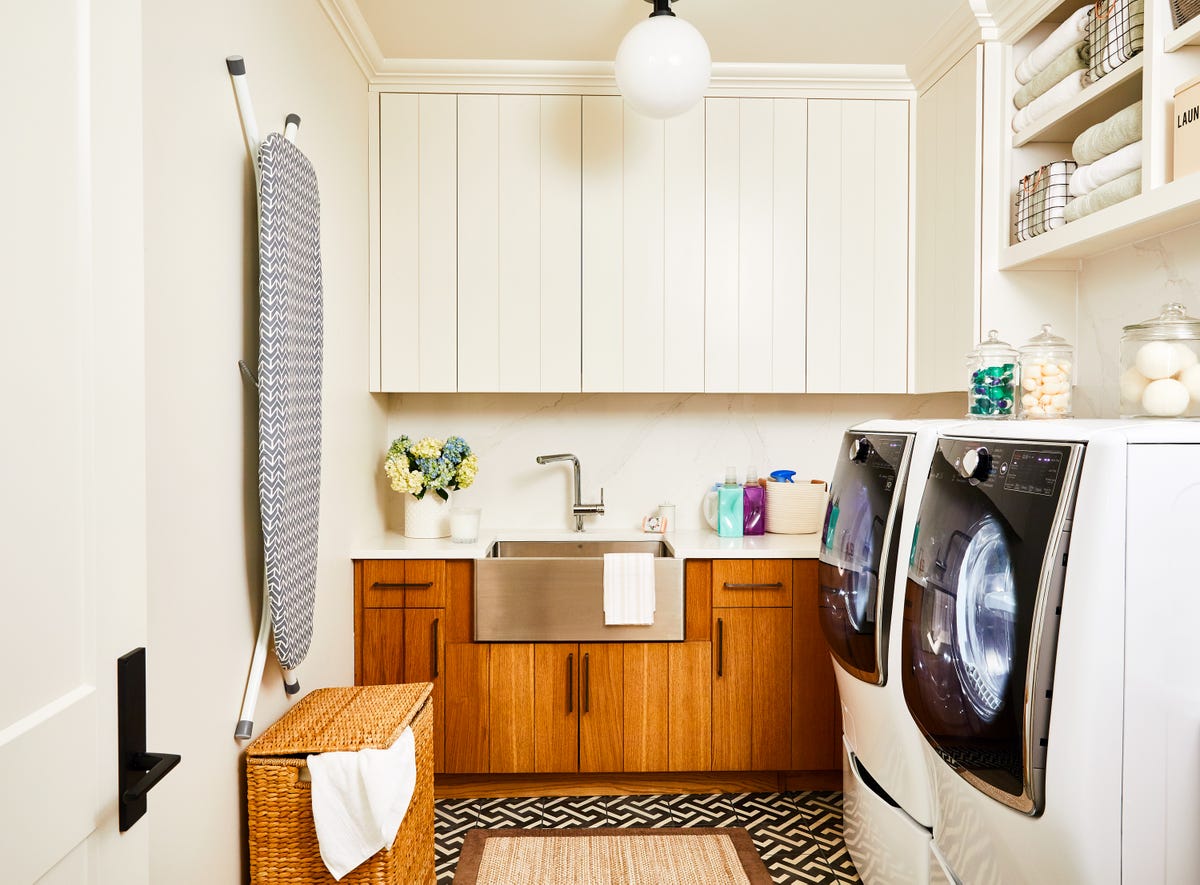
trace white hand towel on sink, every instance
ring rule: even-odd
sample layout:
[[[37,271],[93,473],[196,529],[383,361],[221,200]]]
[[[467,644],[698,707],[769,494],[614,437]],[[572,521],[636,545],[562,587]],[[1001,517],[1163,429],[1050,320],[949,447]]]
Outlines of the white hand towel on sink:
[[[338,881],[381,849],[392,844],[412,799],[416,783],[415,742],[411,728],[406,728],[391,748],[383,749],[365,749],[355,752],[329,752],[306,757],[311,776],[313,817],[321,856],[333,878]]]
[[[605,553],[604,558],[604,608],[606,625],[652,625],[654,621],[655,599],[654,557],[648,553]]]

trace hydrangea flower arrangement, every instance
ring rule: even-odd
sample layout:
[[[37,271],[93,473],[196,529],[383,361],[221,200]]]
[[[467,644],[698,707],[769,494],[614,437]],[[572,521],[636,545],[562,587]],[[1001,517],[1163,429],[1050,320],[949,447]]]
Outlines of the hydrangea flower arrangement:
[[[431,490],[444,500],[448,500],[450,491],[467,488],[475,481],[478,467],[478,458],[463,438],[452,436],[443,441],[428,436],[414,443],[408,436],[401,436],[392,443],[385,458],[384,468],[393,490],[414,495],[419,500]]]

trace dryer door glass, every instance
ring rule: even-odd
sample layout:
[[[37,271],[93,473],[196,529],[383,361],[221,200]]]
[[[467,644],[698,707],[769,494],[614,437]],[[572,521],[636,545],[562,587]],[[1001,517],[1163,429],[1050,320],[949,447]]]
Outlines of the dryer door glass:
[[[849,433],[844,436],[842,451],[831,486],[819,558],[819,614],[823,631],[833,654],[843,668],[862,680],[882,684],[885,680],[883,647],[890,610],[890,594],[880,594],[880,587],[891,585],[888,576],[895,576],[896,539],[889,528],[898,519],[912,436],[907,434]]]
[[[1035,811],[1030,764],[1039,764],[1036,749],[1027,746],[1026,701],[1039,686],[1028,683],[1032,643],[1043,629],[1057,631],[1055,608],[1044,611],[1048,594],[1046,577],[1057,567],[1049,557],[1069,512],[1075,466],[1074,445],[942,440],[934,457],[922,500],[905,591],[902,658],[904,694],[910,711],[933,748],[953,768],[991,796],[1028,812]]]

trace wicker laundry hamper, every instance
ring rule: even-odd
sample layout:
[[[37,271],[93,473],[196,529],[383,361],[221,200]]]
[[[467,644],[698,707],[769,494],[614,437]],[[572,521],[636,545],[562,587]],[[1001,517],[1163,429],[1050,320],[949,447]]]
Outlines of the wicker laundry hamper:
[[[247,747],[247,797],[251,883],[335,883],[321,859],[312,814],[310,781],[300,778],[308,754],[390,747],[410,724],[414,732],[417,780],[411,803],[391,848],[381,850],[342,879],[341,883],[370,883],[374,885],[431,885],[435,882],[432,713],[432,684],[421,683],[315,690]]]

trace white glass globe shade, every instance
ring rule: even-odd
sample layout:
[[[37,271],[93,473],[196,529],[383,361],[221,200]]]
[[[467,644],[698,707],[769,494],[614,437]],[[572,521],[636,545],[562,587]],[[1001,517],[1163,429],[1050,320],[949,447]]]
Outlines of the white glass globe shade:
[[[662,119],[678,115],[692,107],[703,95],[709,85],[711,77],[711,57],[706,41],[693,25],[674,16],[659,15],[640,22],[627,33],[616,52],[615,75],[618,88],[625,100],[637,111],[647,116]]]

